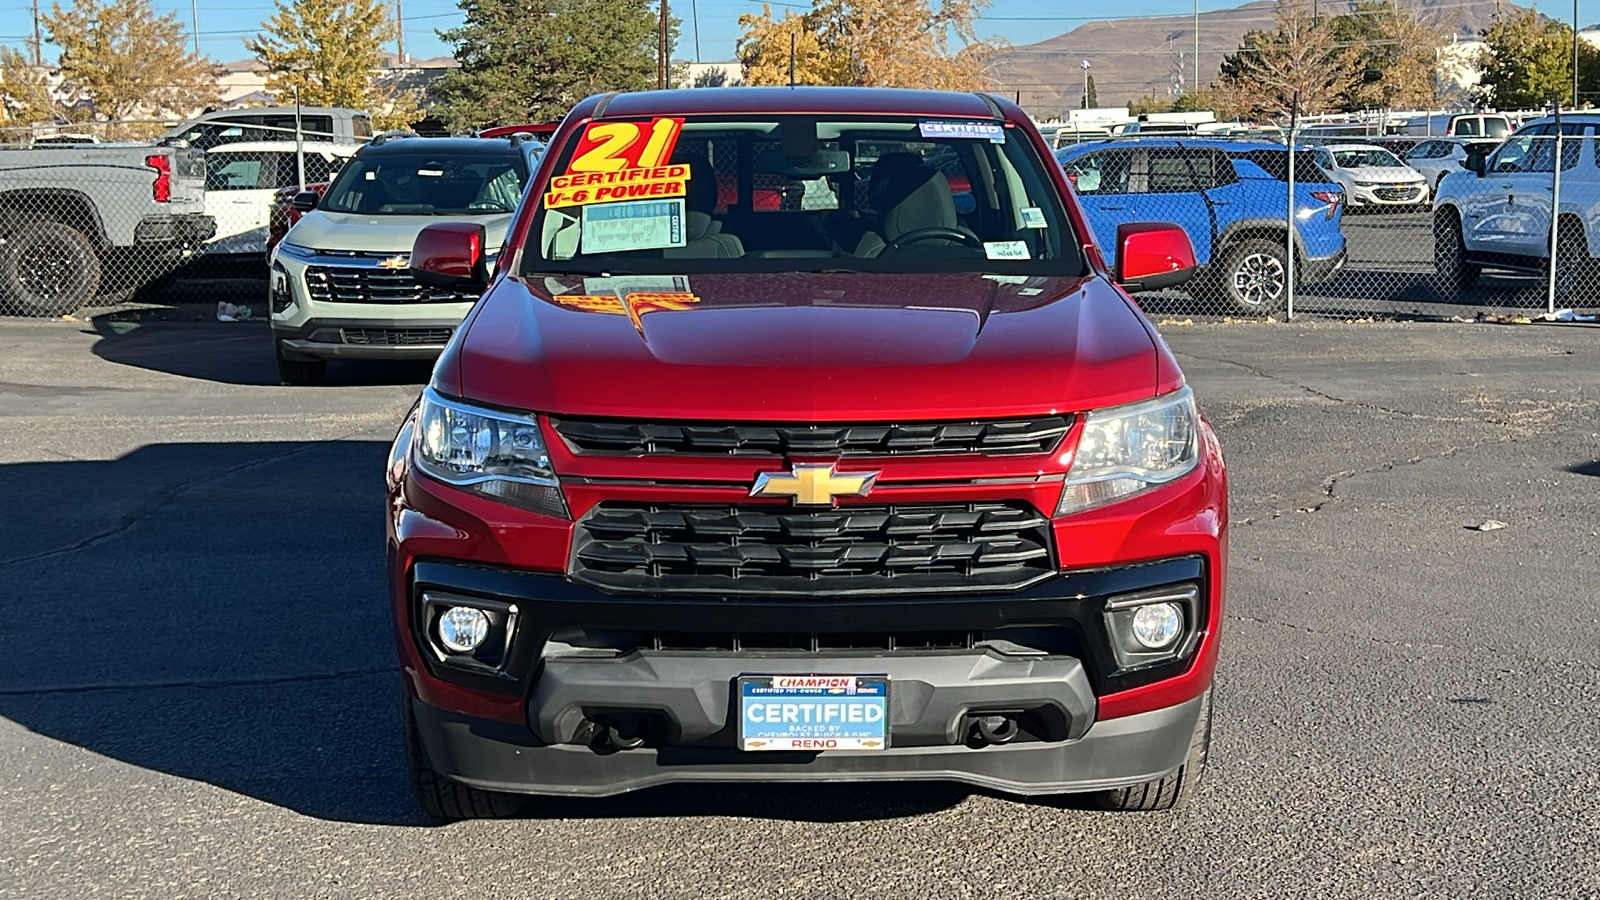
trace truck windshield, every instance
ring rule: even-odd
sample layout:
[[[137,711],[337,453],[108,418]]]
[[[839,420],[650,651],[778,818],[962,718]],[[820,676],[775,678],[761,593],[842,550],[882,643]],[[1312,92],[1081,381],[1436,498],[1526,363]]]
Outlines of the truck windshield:
[[[633,271],[647,273],[814,271],[960,271],[1078,275],[1086,268],[1055,185],[1026,134],[996,121],[797,116],[729,117],[594,122],[559,149],[549,182],[541,187],[523,252],[525,272]]]
[[[327,211],[376,215],[482,215],[508,213],[516,208],[528,171],[520,154],[471,155],[406,152],[356,157],[344,167],[319,207]]]

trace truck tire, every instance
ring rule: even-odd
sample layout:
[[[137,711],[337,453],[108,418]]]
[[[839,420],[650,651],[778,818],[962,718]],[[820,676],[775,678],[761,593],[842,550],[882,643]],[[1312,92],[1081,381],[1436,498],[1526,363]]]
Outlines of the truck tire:
[[[1211,693],[1209,689],[1202,697],[1201,710],[1184,764],[1173,772],[1159,779],[1128,787],[1100,792],[1094,796],[1101,808],[1116,811],[1159,811],[1172,809],[1185,803],[1193,796],[1204,773],[1211,740],[1212,719],[1211,714],[1212,706]]]
[[[1229,312],[1255,316],[1276,314],[1286,306],[1288,295],[1288,284],[1286,248],[1282,244],[1263,238],[1249,238],[1229,245],[1222,252],[1216,274],[1216,292]]]
[[[1577,220],[1571,217],[1562,217],[1557,250],[1556,286],[1557,302],[1569,306],[1581,305],[1574,302],[1594,295],[1595,280],[1600,271],[1595,259],[1590,255],[1583,227]]]
[[[527,807],[527,796],[482,790],[456,782],[433,770],[427,763],[425,752],[415,721],[410,698],[403,694],[406,761],[411,789],[427,815],[441,821],[511,817]]]
[[[94,242],[85,234],[60,222],[46,219],[16,226],[0,237],[0,300],[12,312],[27,316],[49,317],[70,314],[85,306],[97,296],[101,281],[101,264]]]
[[[1476,284],[1482,272],[1482,267],[1467,261],[1459,214],[1455,210],[1446,208],[1435,215],[1433,224],[1437,281],[1437,289],[1441,294],[1452,295]]]
[[[326,374],[327,360],[293,360],[285,358],[281,341],[274,339],[274,348],[278,372],[282,383],[294,386],[315,386],[322,382]]]

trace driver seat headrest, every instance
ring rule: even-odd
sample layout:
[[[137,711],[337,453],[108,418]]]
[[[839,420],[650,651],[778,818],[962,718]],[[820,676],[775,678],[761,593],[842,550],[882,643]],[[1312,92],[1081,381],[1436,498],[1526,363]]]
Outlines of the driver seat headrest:
[[[883,190],[885,205],[882,215],[883,236],[888,242],[914,230],[934,227],[955,228],[958,224],[957,214],[948,181],[942,173],[924,164],[891,174]]]

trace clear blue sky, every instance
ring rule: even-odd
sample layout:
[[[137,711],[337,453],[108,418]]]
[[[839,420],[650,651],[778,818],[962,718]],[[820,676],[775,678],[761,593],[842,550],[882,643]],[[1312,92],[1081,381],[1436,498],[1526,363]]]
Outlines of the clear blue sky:
[[[1105,4],[1068,0],[994,0],[979,23],[982,36],[999,35],[1016,44],[1033,43],[1067,31],[1086,21],[1154,15],[1190,15],[1194,8],[1194,0],[1127,0]],[[671,0],[672,12],[684,20],[676,57],[693,59],[696,55],[696,22],[698,18],[698,56],[706,62],[733,59],[740,13],[761,11],[761,0]],[[219,63],[247,58],[242,40],[256,32],[273,11],[272,0],[198,0],[201,51]],[[459,24],[461,13],[453,0],[403,0],[406,50],[415,59],[449,54],[435,32]],[[31,38],[31,0],[0,0],[0,43],[24,49]],[[153,0],[158,12],[174,11],[187,29],[192,19],[190,0]],[[1584,0],[1580,12],[1581,26],[1593,23],[1589,16],[1600,9],[1600,0]],[[1244,0],[1200,0],[1201,11],[1237,6]],[[1570,15],[1570,3],[1546,1],[1545,12],[1565,18]],[[810,0],[788,0],[773,4],[776,13],[786,5],[808,10]],[[46,59],[54,58],[54,48],[45,44]],[[49,0],[41,0],[41,9],[49,8]],[[1328,0],[1332,7],[1340,0]]]

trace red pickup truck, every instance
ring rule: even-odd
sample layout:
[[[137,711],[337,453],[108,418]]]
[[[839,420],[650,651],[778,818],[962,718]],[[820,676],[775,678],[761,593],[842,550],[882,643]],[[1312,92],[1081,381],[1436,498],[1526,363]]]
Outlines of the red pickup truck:
[[[1173,225],[1125,224],[1109,269],[1044,141],[1019,107],[995,95],[841,88],[747,89],[597,95],[576,105],[556,133],[497,256],[475,224],[436,223],[419,234],[409,265],[424,283],[485,288],[394,441],[388,467],[387,548],[411,781],[425,810],[443,819],[513,813],[532,795],[601,796],[669,782],[951,780],[1023,795],[1092,792],[1109,809],[1168,809],[1191,794],[1205,764],[1225,583],[1228,491],[1222,453],[1172,355],[1128,293],[1179,284],[1195,267],[1189,239]]]

